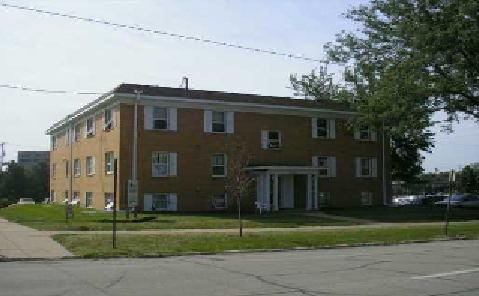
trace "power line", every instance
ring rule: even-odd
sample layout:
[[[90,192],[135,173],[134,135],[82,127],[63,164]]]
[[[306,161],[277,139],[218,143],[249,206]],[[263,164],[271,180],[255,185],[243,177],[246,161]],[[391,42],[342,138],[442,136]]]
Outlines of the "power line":
[[[161,30],[154,30],[139,26],[116,23],[97,19],[78,16],[77,15],[65,14],[57,12],[48,11],[40,9],[23,6],[14,5],[6,3],[0,2],[0,6],[22,10],[62,17],[89,22],[110,26],[126,29],[129,29],[167,36],[172,37],[205,43],[248,51],[268,54],[306,61],[318,62],[322,62],[321,60],[296,54],[283,53],[271,50],[264,49],[245,46],[226,42],[216,41],[215,40],[198,37],[179,34]]]
[[[18,90],[34,92],[38,92],[52,94],[65,94],[86,95],[102,95],[102,93],[92,92],[80,92],[76,91],[58,90],[38,89],[25,86],[14,85],[6,84],[0,84],[0,88],[16,89]]]

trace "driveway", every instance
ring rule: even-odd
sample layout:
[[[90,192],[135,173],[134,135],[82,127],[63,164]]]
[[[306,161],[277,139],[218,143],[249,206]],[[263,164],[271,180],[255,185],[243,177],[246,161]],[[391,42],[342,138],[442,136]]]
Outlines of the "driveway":
[[[0,258],[13,258],[17,259],[22,258],[57,258],[67,256],[71,256],[72,254],[59,244],[52,239],[51,239],[49,235],[37,230],[8,221],[0,217]]]

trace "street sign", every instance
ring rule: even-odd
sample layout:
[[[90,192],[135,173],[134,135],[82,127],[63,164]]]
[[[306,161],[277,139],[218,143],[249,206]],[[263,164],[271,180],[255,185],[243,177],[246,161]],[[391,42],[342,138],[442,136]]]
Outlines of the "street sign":
[[[68,219],[73,219],[74,217],[73,209],[73,205],[71,204],[67,204],[65,208],[65,212],[67,220]]]
[[[138,204],[138,181],[136,180],[128,180],[127,189],[128,203],[128,207],[136,207]]]

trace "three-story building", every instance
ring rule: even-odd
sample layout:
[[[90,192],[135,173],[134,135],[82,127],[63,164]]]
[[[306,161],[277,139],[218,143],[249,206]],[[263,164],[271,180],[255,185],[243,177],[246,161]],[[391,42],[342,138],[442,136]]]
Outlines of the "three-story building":
[[[56,202],[75,201],[87,207],[102,209],[113,201],[113,162],[117,158],[119,209],[126,207],[126,185],[128,180],[138,180],[139,208],[144,211],[200,211],[235,207],[235,201],[228,197],[225,187],[229,166],[236,157],[228,151],[228,144],[239,140],[252,157],[247,170],[254,175],[254,194],[244,199],[245,206],[252,208],[257,204],[272,211],[296,208],[313,210],[323,206],[338,207],[387,204],[390,198],[389,161],[389,144],[380,131],[372,128],[351,132],[346,127],[347,120],[354,116],[353,112],[341,103],[242,94],[127,84],[123,84],[51,126],[46,133],[51,136],[50,170],[51,200]]]

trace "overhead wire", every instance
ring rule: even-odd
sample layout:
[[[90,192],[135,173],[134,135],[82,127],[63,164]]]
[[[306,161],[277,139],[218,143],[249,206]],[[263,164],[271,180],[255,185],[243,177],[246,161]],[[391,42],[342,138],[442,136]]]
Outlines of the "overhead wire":
[[[52,94],[64,94],[85,95],[101,95],[104,93],[92,92],[71,91],[63,90],[59,90],[39,89],[25,86],[17,85],[4,84],[0,84],[0,88],[14,89],[19,90],[25,91],[36,92]]]
[[[218,41],[211,39],[181,34],[160,30],[149,29],[141,26],[122,24],[99,19],[84,17],[76,15],[56,12],[35,8],[10,4],[8,3],[0,2],[0,6],[26,11],[29,11],[53,16],[62,17],[109,26],[140,31],[177,38],[205,43],[248,51],[273,55],[278,56],[282,56],[288,58],[313,62],[322,62],[322,60],[309,57],[297,54],[285,53],[272,50],[246,46],[227,42]]]

